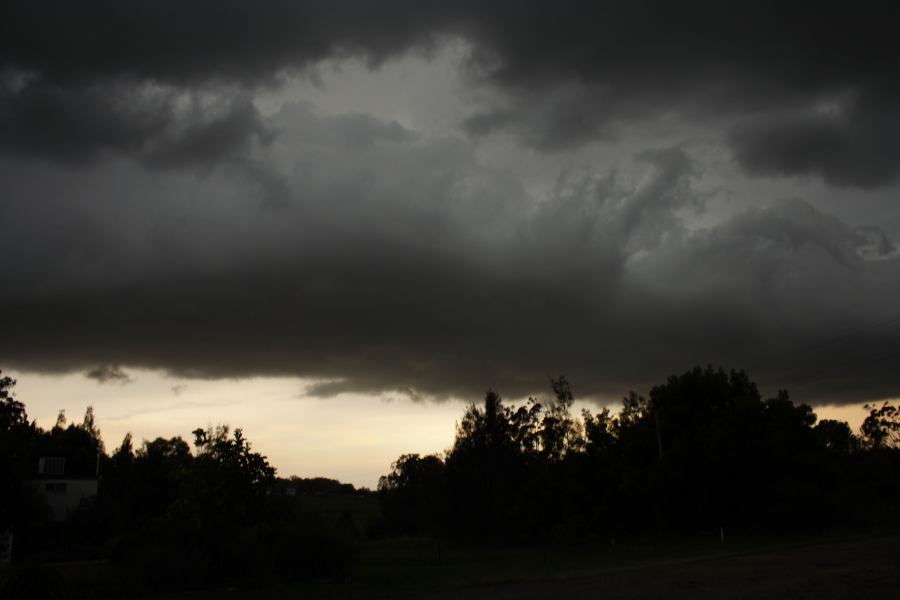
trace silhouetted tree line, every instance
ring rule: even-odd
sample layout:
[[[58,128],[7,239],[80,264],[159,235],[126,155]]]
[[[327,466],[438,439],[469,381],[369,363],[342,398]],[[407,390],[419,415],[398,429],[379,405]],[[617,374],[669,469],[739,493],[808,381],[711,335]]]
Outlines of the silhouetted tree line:
[[[344,483],[334,479],[322,477],[304,478],[293,476],[288,479],[278,479],[279,487],[283,489],[293,489],[295,494],[306,495],[333,495],[367,493],[371,493],[364,488],[357,490],[353,484],[348,483]]]
[[[45,431],[28,419],[25,408],[11,393],[15,381],[7,377],[0,379],[0,513],[0,532],[14,532],[14,561],[21,564],[108,557],[129,584],[151,587],[190,587],[297,578],[345,576],[353,561],[353,550],[346,525],[330,516],[302,510],[295,500],[273,492],[275,470],[262,455],[253,451],[241,430],[223,426],[193,431],[193,448],[181,437],[153,439],[136,447],[130,434],[108,455],[89,407],[82,423],[67,423],[63,412],[52,429]],[[34,482],[40,457],[65,457],[67,478],[73,473],[100,474],[99,493],[72,512],[64,522],[54,522]],[[321,480],[302,485],[350,491],[340,483]],[[0,576],[0,596],[17,588]]]
[[[785,533],[841,527],[894,526],[900,479],[900,411],[888,403],[873,408],[856,436],[845,422],[818,419],[809,405],[792,403],[786,390],[764,400],[745,372],[697,367],[652,388],[648,398],[629,392],[616,415],[606,409],[573,415],[573,389],[564,377],[550,380],[553,394],[546,404],[532,398],[523,406],[505,405],[497,392],[488,391],[483,406],[469,405],[458,424],[454,445],[441,456],[409,454],[399,457],[388,474],[380,479],[378,492],[383,511],[395,529],[410,534],[510,543],[586,540],[726,530]]]

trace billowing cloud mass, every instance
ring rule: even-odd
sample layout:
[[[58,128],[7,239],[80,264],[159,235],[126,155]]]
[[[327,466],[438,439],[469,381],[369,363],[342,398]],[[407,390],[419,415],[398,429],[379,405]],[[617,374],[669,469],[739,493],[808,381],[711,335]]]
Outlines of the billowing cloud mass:
[[[900,86],[895,82],[896,42],[880,3],[838,8],[702,2],[437,3],[389,2],[153,3],[7,3],[0,11],[0,310],[5,317],[0,364],[43,371],[87,371],[99,381],[119,381],[120,366],[161,368],[185,378],[288,374],[318,378],[317,394],[394,390],[435,397],[477,395],[490,385],[514,396],[542,389],[548,375],[565,372],[583,396],[614,396],[698,363],[733,365],[814,402],[861,401],[899,395],[900,257],[895,245],[897,209],[861,208],[876,193],[891,193],[900,174]],[[337,112],[295,96],[266,111],[263,102],[300,81],[315,85],[322,70],[359,58],[376,73],[387,62],[414,59],[437,66],[442,47],[463,43],[467,54],[447,75],[460,81],[455,130],[438,132],[377,114]],[[845,209],[828,211],[817,199],[824,191],[846,193]]]
[[[842,4],[762,2],[725,3],[702,0],[683,2],[499,2],[358,2],[159,2],[139,7],[103,0],[93,2],[7,3],[2,12],[0,67],[5,72],[0,99],[0,130],[8,148],[62,158],[105,150],[142,151],[179,119],[184,138],[176,141],[171,161],[201,160],[260,134],[258,122],[244,105],[229,106],[212,124],[190,109],[178,115],[171,97],[209,87],[274,85],[287,73],[307,70],[323,59],[359,54],[373,65],[411,49],[428,50],[448,36],[463,37],[474,45],[469,67],[472,77],[496,88],[497,97],[465,121],[468,131],[479,134],[511,128],[524,142],[543,149],[559,149],[600,137],[615,137],[619,123],[670,112],[737,119],[736,132],[730,139],[739,159],[751,173],[818,174],[833,182],[865,188],[897,180],[900,151],[896,143],[900,90],[894,73],[898,52],[890,5],[879,1]]]

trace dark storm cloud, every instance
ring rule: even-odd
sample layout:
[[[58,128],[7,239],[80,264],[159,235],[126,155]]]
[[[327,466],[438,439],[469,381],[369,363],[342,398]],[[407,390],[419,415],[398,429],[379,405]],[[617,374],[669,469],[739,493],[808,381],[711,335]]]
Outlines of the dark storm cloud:
[[[215,165],[243,154],[247,146],[256,141],[264,143],[273,135],[263,127],[259,114],[246,94],[218,91],[213,98],[205,98],[202,92],[188,92],[125,81],[69,87],[27,78],[19,82],[8,82],[0,90],[0,149],[8,153],[51,159],[70,166],[78,166],[93,162],[105,154],[118,153],[138,159],[153,168],[172,168]]]
[[[819,175],[828,183],[841,186],[874,187],[895,182],[900,174],[900,111],[896,99],[886,106],[850,98],[793,111],[775,111],[746,119],[730,130],[729,139],[738,159],[750,173],[771,176],[798,174],[803,175]]]
[[[315,61],[342,54],[361,53],[374,63],[419,44],[434,43],[434,34],[463,34],[480,45],[474,60],[499,80],[509,84],[555,80],[561,77],[651,89],[666,85],[675,89],[748,76],[815,91],[839,81],[857,81],[888,85],[895,47],[888,10],[882,3],[858,2],[848,6],[826,6],[811,2],[720,3],[709,0],[681,2],[592,2],[573,0],[555,3],[510,1],[446,3],[396,0],[374,3],[355,0],[320,2],[162,2],[136,4],[108,1],[84,2],[11,2],[4,5],[2,60],[6,66],[36,72],[55,81],[83,81],[125,76],[183,85],[218,79],[255,83],[271,81],[281,70],[301,68]]]
[[[494,88],[497,97],[463,123],[473,135],[507,129],[541,150],[557,150],[596,139],[613,139],[622,124],[674,113],[697,123],[717,118],[741,121],[731,139],[738,159],[750,173],[789,175],[819,174],[834,184],[870,187],[894,181],[899,164],[893,134],[878,130],[881,122],[896,123],[900,89],[894,71],[899,55],[890,3],[742,2],[693,1],[438,2],[391,0],[376,3],[347,0],[323,2],[84,2],[7,2],[0,13],[0,66],[9,77],[29,84],[5,100],[6,148],[58,157],[80,155],[100,147],[123,151],[143,144],[146,128],[155,129],[155,113],[111,111],[109,123],[95,118],[110,102],[97,94],[123,80],[189,91],[199,86],[272,86],[283,73],[301,71],[322,60],[357,55],[374,64],[413,48],[430,49],[444,36],[460,36],[473,44],[468,64],[472,83]],[[838,120],[810,116],[807,111],[837,95],[853,95],[865,110],[847,110]],[[53,131],[29,111],[9,112],[23,103],[68,119]],[[189,160],[212,134],[185,147],[182,159]],[[253,136],[254,126],[240,130]]]
[[[358,56],[373,64],[416,48],[427,52],[446,35],[468,39],[467,83],[488,99],[464,124],[473,136],[504,130],[545,151],[558,151],[596,139],[615,140],[628,125],[671,114],[691,125],[725,124],[736,157],[748,172],[763,175],[816,175],[841,186],[879,186],[896,180],[898,86],[893,21],[865,2],[839,7],[776,3],[668,2],[386,2],[153,2],[5,3],[0,10],[0,270],[0,314],[6,315],[0,352],[2,365],[34,370],[116,372],[95,366],[158,367],[187,378],[290,373],[325,380],[314,392],[399,390],[416,395],[476,397],[491,385],[512,396],[542,390],[548,374],[567,373],[581,395],[620,394],[701,362],[747,367],[767,385],[791,387],[811,401],[870,400],[899,394],[900,376],[892,366],[900,351],[898,255],[893,240],[876,226],[854,227],[800,200],[758,199],[765,208],[750,208],[705,229],[690,224],[711,198],[697,186],[704,172],[681,148],[642,151],[643,175],[636,180],[614,170],[564,173],[548,197],[533,198],[511,173],[485,166],[466,139],[429,137],[366,115],[321,116],[299,103],[266,118],[255,108],[255,94],[325,59]]]
[[[345,391],[403,390],[416,395],[477,397],[490,385],[511,396],[541,391],[549,374],[566,372],[582,396],[618,393],[659,381],[669,373],[709,361],[751,368],[766,386],[796,386],[808,401],[851,401],[895,395],[900,382],[887,357],[900,350],[900,328],[879,327],[900,295],[895,247],[878,228],[856,229],[802,201],[786,201],[743,212],[710,229],[691,230],[683,217],[703,210],[708,195],[697,190],[700,170],[682,150],[670,148],[641,153],[645,176],[634,183],[614,172],[564,174],[549,199],[533,201],[510,174],[481,166],[468,146],[455,139],[425,139],[399,126],[363,116],[322,117],[299,105],[287,107],[265,123],[281,132],[254,157],[282,175],[288,202],[279,211],[260,211],[224,172],[154,184],[149,196],[119,195],[117,189],[144,190],[148,176],[121,162],[81,176],[34,166],[14,183],[5,177],[0,235],[7,245],[0,262],[5,277],[0,312],[8,316],[0,358],[9,367],[44,370],[84,370],[98,364],[163,368],[180,376],[223,377],[268,374],[303,375],[331,381],[312,390],[324,396]],[[841,344],[812,352],[804,350],[850,331]],[[24,167],[7,162],[4,174]],[[22,225],[40,219],[39,231]]]
[[[2,12],[2,60],[6,65],[38,73],[51,80],[72,83],[110,79],[124,76],[184,86],[217,80],[238,81],[244,83],[272,83],[280,70],[301,68],[309,63],[339,54],[365,53],[374,63],[430,36],[431,10],[414,10],[418,3],[403,0],[380,3],[358,2],[297,2],[278,0],[252,4],[244,2],[200,0],[188,3],[166,0],[150,4],[99,0],[79,3],[59,2],[6,2]]]
[[[101,365],[92,369],[85,373],[85,377],[96,380],[99,384],[113,383],[121,385],[125,385],[133,382],[133,379],[120,367],[116,365]]]
[[[867,3],[827,6],[798,3],[668,3],[594,3],[580,12],[523,9],[521,18],[511,18],[508,26],[491,27],[479,49],[486,79],[499,93],[493,104],[466,119],[463,126],[475,136],[506,130],[540,151],[557,151],[596,140],[616,141],[624,126],[671,115],[700,127],[706,124],[735,123],[726,140],[749,175],[818,175],[832,185],[871,188],[894,183],[900,175],[900,148],[896,143],[900,111],[900,88],[892,71],[900,55],[887,5]]]
[[[67,163],[89,161],[105,151],[123,153],[158,168],[208,167],[233,158],[234,151],[271,134],[263,131],[249,95],[234,92],[235,87],[250,91],[258,85],[274,85],[282,71],[299,71],[318,60],[345,55],[363,55],[373,63],[429,40],[432,28],[420,25],[431,13],[411,11],[412,3],[350,3],[345,6],[304,2],[269,2],[264,6],[241,2],[166,2],[140,4],[101,2],[6,3],[0,13],[0,147],[8,153],[44,157]],[[197,107],[199,94],[226,107],[214,119],[208,119],[209,101]]]
[[[48,156],[64,162],[78,163],[92,160],[105,149],[126,152],[138,151],[148,137],[154,136],[169,121],[166,99],[153,98],[142,101],[126,89],[122,95],[106,87],[94,86],[71,89],[52,84],[24,81],[19,85],[8,84],[0,93],[0,145],[7,151],[15,151],[25,155]]]
[[[254,140],[264,144],[269,142],[274,134],[265,127],[259,113],[249,97],[235,97],[217,98],[209,103],[193,98],[181,119],[171,119],[176,122],[170,129],[149,143],[142,157],[152,168],[177,168],[181,166],[210,165],[244,156],[248,147]]]

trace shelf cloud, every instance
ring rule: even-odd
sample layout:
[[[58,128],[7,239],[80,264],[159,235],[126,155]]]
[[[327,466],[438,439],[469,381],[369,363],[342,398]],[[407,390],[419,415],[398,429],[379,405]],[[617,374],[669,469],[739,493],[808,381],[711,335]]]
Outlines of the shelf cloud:
[[[701,362],[744,367],[768,385],[785,387],[812,403],[865,401],[896,396],[900,378],[893,366],[900,351],[900,259],[894,242],[900,223],[896,207],[869,199],[894,192],[900,172],[900,88],[895,74],[898,42],[880,2],[833,7],[816,4],[689,2],[386,2],[78,2],[9,2],[0,11],[0,311],[4,318],[2,365],[48,372],[81,371],[100,382],[124,383],[130,367],[160,368],[185,378],[296,375],[326,380],[314,393],[402,391],[416,397],[472,397],[492,385],[513,396],[543,388],[547,377],[564,371],[582,396],[610,398]],[[358,59],[376,74],[385,64],[413,56],[428,63],[453,41],[467,48],[449,76],[459,82],[459,106],[446,110],[454,128],[437,132],[385,115],[330,110],[297,96],[265,111],[262,101],[300,81],[317,86],[316,69]],[[820,198],[847,195],[839,211]]]

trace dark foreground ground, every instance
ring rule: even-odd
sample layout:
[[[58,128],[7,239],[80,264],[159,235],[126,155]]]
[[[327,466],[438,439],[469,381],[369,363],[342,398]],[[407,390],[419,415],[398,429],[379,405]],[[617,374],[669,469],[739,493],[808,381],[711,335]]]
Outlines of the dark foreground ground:
[[[725,544],[709,539],[667,544],[638,544],[570,549],[444,547],[439,555],[433,541],[408,539],[389,540],[363,545],[354,576],[338,580],[317,580],[287,584],[254,585],[196,591],[141,593],[125,580],[106,588],[101,584],[110,577],[108,563],[94,562],[93,594],[74,593],[90,574],[89,564],[59,565],[66,590],[74,592],[61,597],[127,600],[341,600],[426,599],[449,600],[682,599],[816,599],[900,600],[900,534],[835,540],[732,540]],[[6,599],[0,589],[0,600]]]
[[[626,566],[580,576],[551,578],[482,586],[416,596],[420,598],[489,600],[570,599],[647,599],[651,598],[730,599],[895,599],[900,599],[900,536],[893,536],[781,548],[773,551],[735,556],[682,560],[639,566]]]

